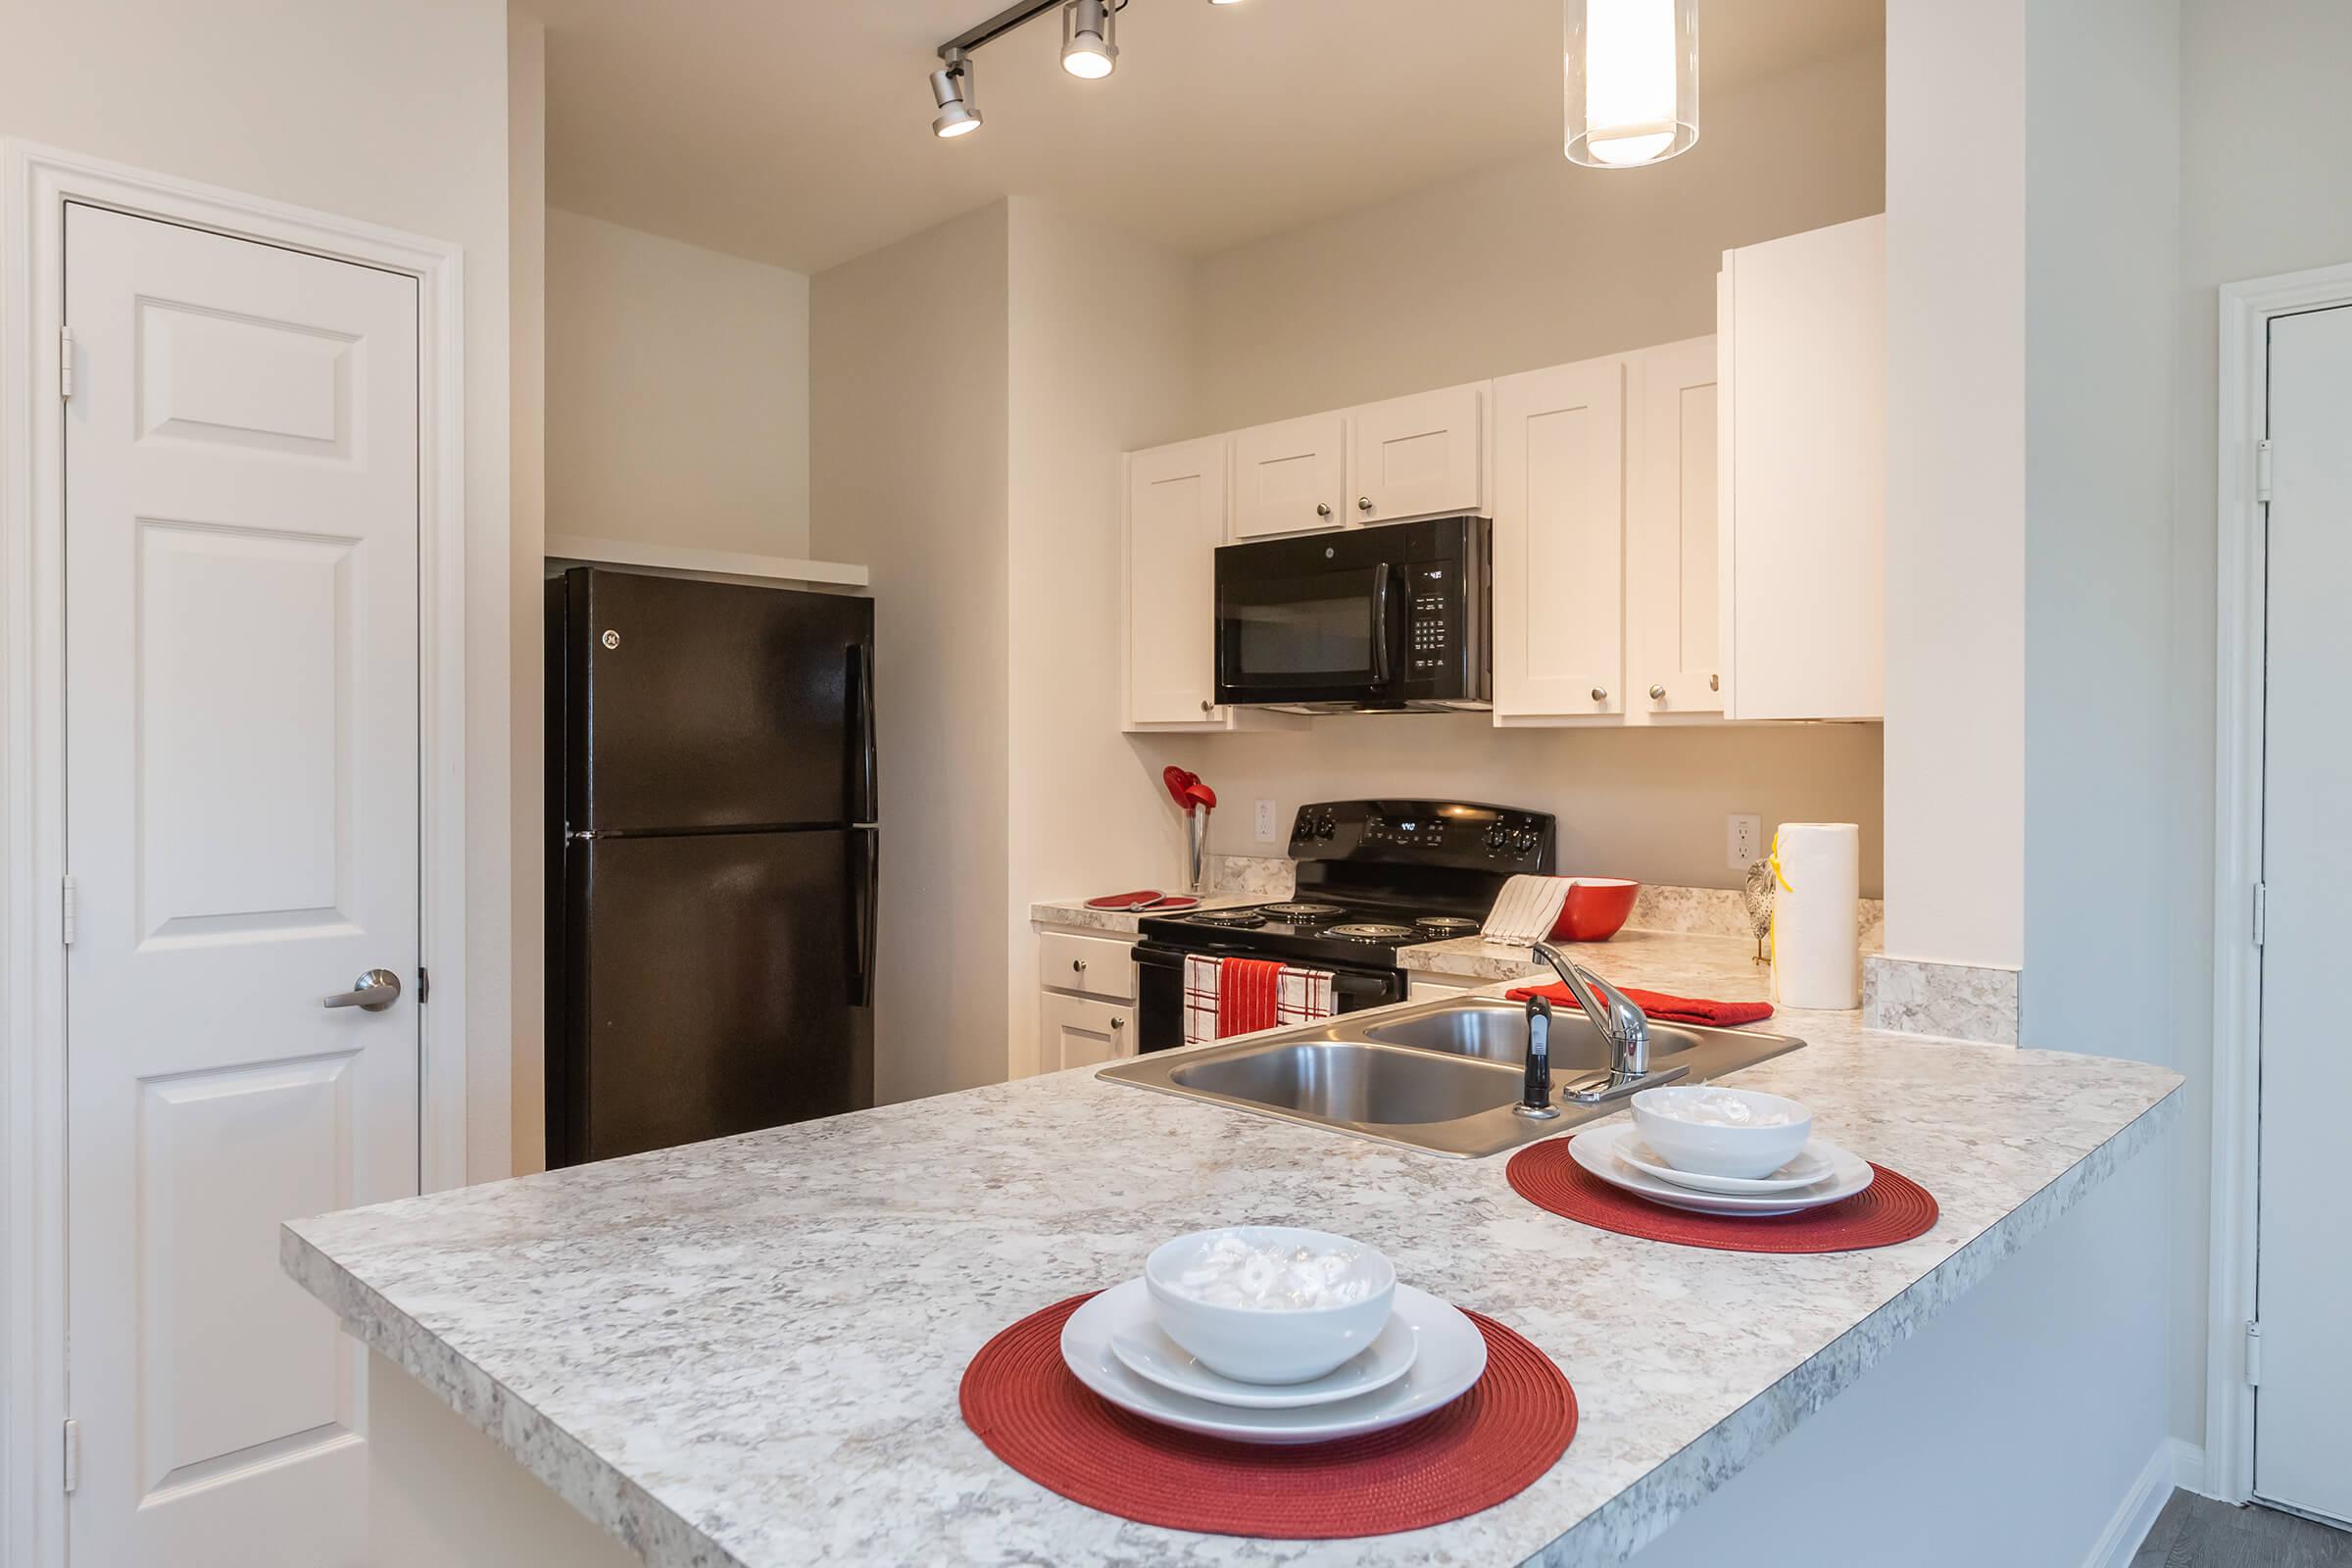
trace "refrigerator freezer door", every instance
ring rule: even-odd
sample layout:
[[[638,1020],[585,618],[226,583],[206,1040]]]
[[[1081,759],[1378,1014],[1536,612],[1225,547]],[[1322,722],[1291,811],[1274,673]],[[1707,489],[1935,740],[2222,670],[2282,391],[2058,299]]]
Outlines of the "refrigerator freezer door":
[[[866,984],[871,831],[822,830],[573,841],[565,850],[568,964],[561,1035],[551,1040],[550,1163],[580,1163],[866,1107],[872,1103],[871,1010],[858,1004]]]
[[[571,829],[609,833],[856,822],[874,819],[872,600],[577,567],[565,574],[566,822]]]

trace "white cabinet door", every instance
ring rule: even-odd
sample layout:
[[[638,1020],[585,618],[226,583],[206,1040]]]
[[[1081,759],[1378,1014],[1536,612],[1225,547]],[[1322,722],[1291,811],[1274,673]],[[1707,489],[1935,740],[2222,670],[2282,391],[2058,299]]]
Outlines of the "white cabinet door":
[[[1624,368],[1620,360],[1608,358],[1513,376],[1494,382],[1495,447],[1494,658],[1495,718],[1550,719],[1623,713]]]
[[[1128,463],[1127,564],[1128,719],[1130,725],[1223,724],[1223,712],[1213,705],[1213,552],[1226,536],[1227,441],[1221,436],[1131,454]]]
[[[1880,718],[1884,711],[1884,572],[1886,470],[1886,285],[1884,218],[1874,217],[1726,253],[1719,296],[1725,473],[1723,632],[1727,716],[1737,719]]]
[[[1348,422],[1344,415],[1330,414],[1267,424],[1237,432],[1233,438],[1235,492],[1232,534],[1237,539],[1346,526],[1349,503],[1346,493],[1346,445]]]
[[[1724,709],[1718,676],[1719,586],[1716,338],[1710,336],[1653,348],[1628,358],[1628,480],[1625,575],[1628,714],[1631,721],[1687,714],[1718,717]]]
[[[1095,1000],[1048,991],[1040,995],[1041,1033],[1040,1067],[1044,1073],[1103,1063],[1136,1054],[1134,1008]]]
[[[1349,482],[1355,493],[1348,503],[1352,521],[1375,523],[1482,511],[1485,439],[1481,415],[1489,384],[1475,383],[1364,406],[1349,412]]]
[[[75,1563],[360,1563],[367,1555],[366,1350],[277,1266],[282,1220],[413,1195],[418,1186],[418,359],[416,283],[405,276],[117,213],[72,208],[65,265],[78,376],[67,413],[66,813],[79,911],[68,961],[68,1372],[83,1456],[67,1527]],[[379,967],[403,988],[380,1011],[321,1004]]]

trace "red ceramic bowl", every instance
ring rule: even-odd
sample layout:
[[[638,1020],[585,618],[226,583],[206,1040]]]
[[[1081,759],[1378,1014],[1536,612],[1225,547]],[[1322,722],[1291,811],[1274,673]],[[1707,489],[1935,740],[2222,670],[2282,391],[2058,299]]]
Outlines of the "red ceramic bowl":
[[[1609,878],[1575,877],[1552,934],[1553,939],[1580,942],[1599,942],[1612,937],[1624,926],[1634,906],[1641,886],[1637,881]]]

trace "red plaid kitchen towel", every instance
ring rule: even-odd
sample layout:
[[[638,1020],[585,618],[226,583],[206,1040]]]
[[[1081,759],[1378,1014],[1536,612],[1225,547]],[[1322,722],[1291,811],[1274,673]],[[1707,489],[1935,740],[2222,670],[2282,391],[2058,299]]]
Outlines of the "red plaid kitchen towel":
[[[1328,971],[1292,967],[1271,960],[1188,956],[1185,968],[1184,1040],[1190,1046],[1277,1026],[1314,1021],[1332,1016],[1335,1010],[1333,977]]]

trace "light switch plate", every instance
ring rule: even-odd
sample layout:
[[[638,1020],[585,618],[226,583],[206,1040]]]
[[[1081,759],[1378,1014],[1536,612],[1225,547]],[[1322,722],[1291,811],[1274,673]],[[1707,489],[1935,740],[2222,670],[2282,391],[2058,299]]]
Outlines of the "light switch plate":
[[[1254,804],[1254,835],[1257,842],[1270,844],[1280,842],[1278,823],[1277,801],[1270,799],[1257,799]]]
[[[1735,814],[1727,817],[1727,862],[1730,868],[1742,871],[1764,856],[1762,844],[1760,815],[1752,814]]]

